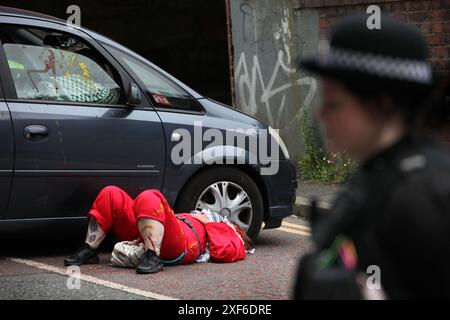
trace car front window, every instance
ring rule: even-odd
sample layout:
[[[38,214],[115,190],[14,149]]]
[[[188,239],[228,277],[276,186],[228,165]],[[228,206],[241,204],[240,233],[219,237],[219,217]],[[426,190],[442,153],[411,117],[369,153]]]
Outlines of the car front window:
[[[10,37],[2,41],[8,64],[13,80],[18,99],[33,100],[62,101],[107,104],[118,104],[121,92],[121,88],[107,71],[111,71],[88,46],[78,40],[65,35],[48,32],[44,32],[44,39],[40,39],[35,32],[29,32],[25,29],[17,29],[10,27],[7,33]],[[24,40],[24,35],[29,35],[28,40]]]
[[[159,72],[150,66],[119,50],[108,45],[106,45],[116,58],[117,57],[124,67],[132,72],[140,81],[144,85],[144,90],[148,97],[159,107],[171,109],[176,109],[196,111],[200,111],[202,110],[197,101],[190,94],[167,78]]]

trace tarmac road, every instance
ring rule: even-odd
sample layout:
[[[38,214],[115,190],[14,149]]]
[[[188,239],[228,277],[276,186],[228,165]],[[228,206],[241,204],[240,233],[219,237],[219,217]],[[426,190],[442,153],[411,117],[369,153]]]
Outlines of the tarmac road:
[[[206,263],[167,267],[160,273],[149,275],[137,275],[134,269],[113,268],[109,264],[111,245],[105,245],[100,256],[101,260],[100,264],[83,266],[79,269],[81,281],[69,275],[79,270],[63,267],[63,259],[72,253],[82,239],[30,239],[18,248],[9,246],[4,241],[0,261],[0,299],[89,299],[225,299],[268,299],[273,300],[289,298],[295,276],[298,260],[311,246],[308,224],[305,220],[292,216],[284,220],[282,228],[271,230],[263,230],[255,243],[255,253],[248,256],[245,260],[228,264]]]

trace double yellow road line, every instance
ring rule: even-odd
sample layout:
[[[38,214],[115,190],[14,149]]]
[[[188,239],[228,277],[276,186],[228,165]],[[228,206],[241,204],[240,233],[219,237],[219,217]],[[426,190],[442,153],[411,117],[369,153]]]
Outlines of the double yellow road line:
[[[309,227],[300,224],[296,224],[282,221],[282,226],[276,229],[282,231],[295,234],[306,236],[311,236],[311,231]]]

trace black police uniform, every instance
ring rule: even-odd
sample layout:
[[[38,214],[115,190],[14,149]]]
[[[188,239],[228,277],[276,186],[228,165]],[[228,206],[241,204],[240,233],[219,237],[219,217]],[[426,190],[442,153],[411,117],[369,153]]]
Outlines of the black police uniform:
[[[317,249],[315,253],[305,256],[301,261],[293,298],[304,299],[362,298],[356,282],[356,273],[365,272],[370,265],[379,266],[381,284],[388,299],[419,298],[450,298],[450,152],[447,147],[426,138],[419,138],[408,135],[397,143],[365,162],[340,193],[331,209],[331,213],[315,214],[313,218],[313,236]],[[323,270],[319,266],[320,256],[330,248],[337,237],[342,235],[348,237],[354,244],[357,254],[357,267],[353,270],[347,270],[339,259]]]
[[[401,140],[364,162],[356,174],[351,178],[337,198],[329,214],[320,214],[314,205],[311,214],[312,233],[316,248],[314,253],[308,254],[301,259],[293,297],[300,299],[326,299],[363,298],[361,287],[370,289],[366,282],[361,283],[361,274],[366,273],[374,288],[380,281],[387,298],[450,298],[450,151],[427,138],[420,138],[410,125],[407,133]],[[398,98],[396,107],[409,123],[421,114],[423,103],[434,83],[427,44],[421,32],[415,27],[387,16],[381,16],[381,29],[369,29],[366,24],[368,15],[357,15],[345,19],[332,28],[329,50],[299,61],[300,67],[320,75],[329,77],[343,84],[354,94],[365,97],[385,95]]]

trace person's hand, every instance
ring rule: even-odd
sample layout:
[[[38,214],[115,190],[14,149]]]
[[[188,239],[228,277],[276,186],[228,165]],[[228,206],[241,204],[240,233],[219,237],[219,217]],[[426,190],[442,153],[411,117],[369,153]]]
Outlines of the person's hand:
[[[208,217],[202,214],[191,214],[191,216],[195,218],[201,222],[202,224],[206,224],[211,222]]]

